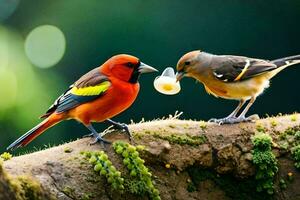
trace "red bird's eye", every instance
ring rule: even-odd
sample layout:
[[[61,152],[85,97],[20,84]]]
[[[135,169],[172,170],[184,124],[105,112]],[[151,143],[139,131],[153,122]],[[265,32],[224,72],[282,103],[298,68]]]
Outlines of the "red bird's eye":
[[[134,65],[133,63],[129,62],[126,64],[126,66],[131,67],[135,66]]]

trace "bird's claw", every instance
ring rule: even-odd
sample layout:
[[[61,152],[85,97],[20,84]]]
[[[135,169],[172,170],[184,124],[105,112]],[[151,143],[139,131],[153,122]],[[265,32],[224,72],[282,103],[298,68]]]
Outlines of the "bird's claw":
[[[243,122],[251,122],[254,120],[250,117],[225,117],[227,118],[216,119],[214,118],[209,120],[208,122],[211,122],[219,124],[217,125],[228,124],[233,124]]]
[[[111,144],[111,142],[103,138],[98,134],[90,133],[91,134],[84,135],[83,138],[92,137],[94,137],[95,138],[93,142],[90,143],[90,145],[93,145],[99,142],[104,148],[104,144]]]
[[[94,141],[89,144],[92,145],[93,145],[99,142],[104,148],[105,143],[106,144],[111,144],[111,142],[103,138],[99,135],[97,136],[96,136]]]
[[[130,142],[132,139],[132,135],[130,131],[129,130],[128,125],[124,124],[122,124],[123,128],[122,128],[124,132],[128,135]]]
[[[207,122],[218,123],[216,124],[221,125],[227,122],[229,122],[229,119],[231,118],[223,118],[219,119],[213,118],[211,119]]]
[[[120,123],[116,125],[114,125],[114,129],[115,128],[124,132],[128,135],[130,141],[132,141],[132,135],[129,130],[128,125],[124,123]]]
[[[217,123],[218,120],[221,120],[216,118],[212,118],[208,120],[208,122]]]
[[[82,138],[93,137],[95,135],[92,133],[84,135],[83,134]]]

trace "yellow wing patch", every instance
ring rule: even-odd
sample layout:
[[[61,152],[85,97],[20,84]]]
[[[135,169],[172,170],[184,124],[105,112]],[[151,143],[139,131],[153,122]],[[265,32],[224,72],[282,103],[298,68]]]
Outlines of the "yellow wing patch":
[[[243,69],[241,73],[233,80],[236,81],[240,80],[247,70],[250,65],[250,60],[246,60],[246,64]]]
[[[70,92],[75,95],[82,96],[92,96],[99,95],[104,92],[110,87],[111,83],[109,81],[105,81],[98,85],[85,87],[81,88],[73,87]]]

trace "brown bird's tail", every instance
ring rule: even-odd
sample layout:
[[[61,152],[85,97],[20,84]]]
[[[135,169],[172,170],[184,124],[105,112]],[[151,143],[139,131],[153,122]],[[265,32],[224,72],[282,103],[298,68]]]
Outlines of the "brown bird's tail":
[[[300,55],[298,55],[294,56],[286,57],[270,61],[278,67],[273,70],[269,72],[268,71],[269,79],[273,77],[284,69],[288,67],[293,65],[300,64]]]
[[[270,61],[276,65],[278,66],[276,67],[285,67],[296,64],[300,63],[300,55],[294,55],[296,56],[291,56],[278,59],[272,61]]]
[[[19,147],[21,147],[25,146],[49,128],[60,122],[63,119],[62,116],[54,113],[51,115],[33,128],[27,132],[7,147],[7,150],[13,150]]]

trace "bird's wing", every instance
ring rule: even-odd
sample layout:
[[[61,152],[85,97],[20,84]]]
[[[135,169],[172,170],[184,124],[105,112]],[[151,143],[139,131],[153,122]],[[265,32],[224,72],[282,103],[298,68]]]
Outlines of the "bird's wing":
[[[54,112],[61,113],[69,110],[79,105],[96,99],[105,93],[109,88],[112,85],[107,76],[101,74],[99,68],[95,68],[97,69],[92,70],[83,76],[77,81],[72,85],[71,85],[67,91],[66,91],[59,97],[56,100],[50,107],[46,113],[41,118],[47,117]]]
[[[276,65],[266,60],[257,59],[239,56],[218,56],[212,63],[213,71],[213,75],[218,79],[227,82],[232,82],[245,80],[250,78],[275,69],[278,67]]]

